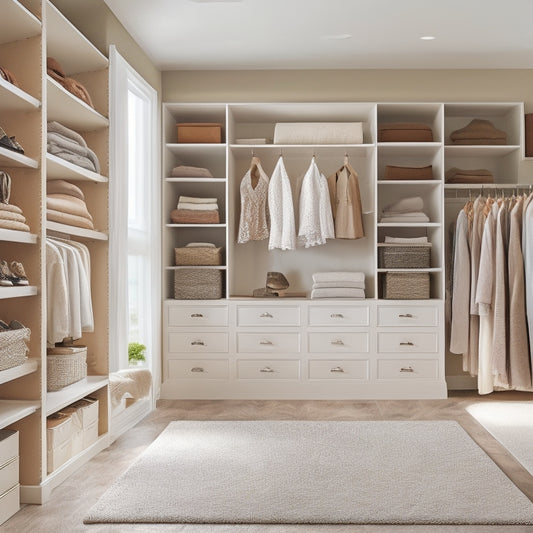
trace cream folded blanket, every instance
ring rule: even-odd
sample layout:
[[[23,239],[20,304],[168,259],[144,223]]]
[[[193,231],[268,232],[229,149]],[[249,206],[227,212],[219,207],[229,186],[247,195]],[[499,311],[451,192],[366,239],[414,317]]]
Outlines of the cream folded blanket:
[[[216,204],[217,202],[217,198],[206,198],[196,197],[182,196],[184,195],[178,197],[178,203],[182,202],[186,203],[201,204]]]
[[[382,216],[379,222],[385,223],[389,223],[396,222],[400,223],[419,222],[429,222],[429,217],[423,213],[404,213],[406,214],[398,215]]]
[[[87,218],[93,220],[92,216],[90,214],[84,201],[78,198],[72,196],[60,194],[47,194],[46,207],[50,209]]]
[[[94,230],[94,226],[92,220],[85,217],[81,216],[74,215],[50,209],[47,209],[46,213],[48,221],[51,221],[82,228]]]
[[[365,299],[365,292],[363,289],[351,288],[320,288],[316,289],[313,289],[311,293],[311,298],[354,298]]]
[[[218,204],[214,203],[205,204],[182,202],[180,198],[180,201],[177,206],[177,209],[184,209],[201,211],[205,211],[218,210]]]
[[[345,281],[360,282],[364,282],[365,278],[365,274],[363,272],[349,271],[340,271],[336,272],[325,272],[313,273],[312,278],[314,283],[323,282],[336,282]]]
[[[416,237],[412,238],[404,238],[388,236],[385,236],[385,243],[408,244],[417,244],[428,243],[428,239],[427,236]]]
[[[147,369],[128,369],[109,374],[110,395],[113,408],[117,408],[123,398],[131,398],[136,400],[144,398],[148,396],[150,392],[152,383],[152,377],[151,372]]]
[[[424,200],[420,197],[410,197],[406,198],[403,198],[383,208],[383,213],[391,214],[408,213],[422,211],[424,207]]]
[[[24,214],[23,213],[22,209],[17,206],[10,204],[0,202],[0,211],[16,213],[20,214]]]
[[[0,219],[0,228],[3,229],[7,229],[21,231],[29,232],[30,230],[29,226],[26,224],[21,222],[9,220],[6,220]]]
[[[66,181],[61,179],[47,181],[47,194],[63,194],[73,196],[82,200],[85,200],[84,194],[82,190],[77,186],[72,183]]]
[[[0,219],[14,221],[24,223],[26,222],[26,219],[22,214],[14,212],[6,211],[0,211]]]
[[[365,289],[365,285],[364,281],[325,281],[323,282],[317,282],[312,284],[312,289],[329,288],[350,288]]]
[[[181,165],[173,168],[171,172],[171,177],[209,177],[207,178],[214,177],[209,170],[205,168],[189,166]]]

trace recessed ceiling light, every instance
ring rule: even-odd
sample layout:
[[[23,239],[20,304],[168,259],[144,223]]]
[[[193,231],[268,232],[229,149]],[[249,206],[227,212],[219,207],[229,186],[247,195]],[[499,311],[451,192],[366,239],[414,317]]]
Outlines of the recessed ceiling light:
[[[320,39],[329,40],[343,40],[348,39],[352,37],[352,35],[347,33],[346,33],[341,34],[322,35]]]
[[[428,41],[435,40],[435,36],[427,35],[425,36],[421,36],[420,39],[426,41]]]

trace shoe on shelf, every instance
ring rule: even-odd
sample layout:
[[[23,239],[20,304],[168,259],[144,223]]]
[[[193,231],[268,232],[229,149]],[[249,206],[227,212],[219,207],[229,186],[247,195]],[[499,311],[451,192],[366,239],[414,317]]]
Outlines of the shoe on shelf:
[[[26,278],[26,281],[22,280],[14,274],[11,271],[6,260],[0,260],[0,274],[5,281],[4,286],[8,286],[13,285],[17,286],[22,285],[28,285],[28,281]]]
[[[6,262],[1,260],[0,265],[0,287],[10,287],[14,285],[10,276],[10,272]],[[7,274],[4,269],[2,263],[5,263],[5,267],[7,268]]]
[[[0,331],[7,331],[11,329],[10,325],[9,325],[5,322],[2,320],[0,320]]]
[[[9,137],[0,126],[0,146],[19,153],[24,154],[24,150],[20,144],[15,140],[15,137]]]
[[[12,330],[21,329],[26,329],[26,325],[25,327],[23,324],[16,320],[12,320],[9,324],[9,328]],[[1,323],[0,325],[1,327]]]
[[[16,261],[12,261],[10,265],[10,269],[14,276],[18,278],[19,281],[16,283],[19,285],[30,285],[23,266],[21,262]]]

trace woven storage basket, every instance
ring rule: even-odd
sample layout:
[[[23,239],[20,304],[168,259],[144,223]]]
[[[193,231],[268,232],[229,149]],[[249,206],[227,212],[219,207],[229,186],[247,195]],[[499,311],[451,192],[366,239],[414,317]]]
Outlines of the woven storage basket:
[[[431,243],[426,244],[380,244],[378,247],[378,260],[379,268],[429,268],[431,260]]]
[[[22,365],[26,362],[28,349],[25,341],[29,341],[31,331],[27,328],[20,328],[22,329],[9,330],[0,332],[0,371]]]
[[[383,287],[383,299],[430,299],[430,275],[426,272],[419,273],[399,272],[388,272],[384,274]]]
[[[222,287],[223,283],[222,271],[214,269],[180,269],[175,271],[174,284],[174,299],[196,299],[200,300],[207,299],[220,299],[223,295]]]
[[[222,248],[218,247],[217,248],[211,247],[183,247],[179,248],[175,248],[175,264],[179,266],[216,266],[222,264]]]
[[[61,347],[49,348],[47,351],[47,391],[56,391],[80,380],[87,376],[87,350],[86,346],[70,346],[68,347]]]

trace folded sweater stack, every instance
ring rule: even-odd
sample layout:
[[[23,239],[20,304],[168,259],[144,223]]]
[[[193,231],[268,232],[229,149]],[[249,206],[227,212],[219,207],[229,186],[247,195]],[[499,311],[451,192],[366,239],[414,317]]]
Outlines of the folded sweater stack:
[[[313,282],[311,298],[354,298],[365,299],[365,274],[362,272],[321,272],[313,274]]]
[[[93,172],[100,173],[100,167],[98,158],[94,152],[87,146],[86,142],[82,136],[76,132],[55,121],[47,123],[47,152],[71,163]]]
[[[22,209],[15,205],[9,204],[11,189],[11,176],[6,172],[0,170],[0,229],[5,229],[30,232],[30,228],[26,223],[26,219],[23,214]]]
[[[177,208],[170,213],[171,223],[182,224],[218,224],[220,221],[217,198],[204,198],[183,196],[179,196],[178,201]]]
[[[450,140],[452,144],[459,145],[505,145],[507,141],[505,132],[497,129],[490,120],[474,119],[466,126],[454,131],[450,135]]]
[[[93,219],[87,208],[83,191],[75,185],[63,180],[52,180],[47,182],[47,220],[82,228],[94,230]]]
[[[420,197],[407,197],[399,200],[385,207],[381,217],[380,222],[385,223],[420,223],[429,222],[429,217],[423,212],[424,206],[424,200]]]
[[[446,171],[445,176],[445,182],[450,184],[455,183],[475,184],[494,183],[494,177],[490,171],[486,169],[461,169],[453,167]]]

